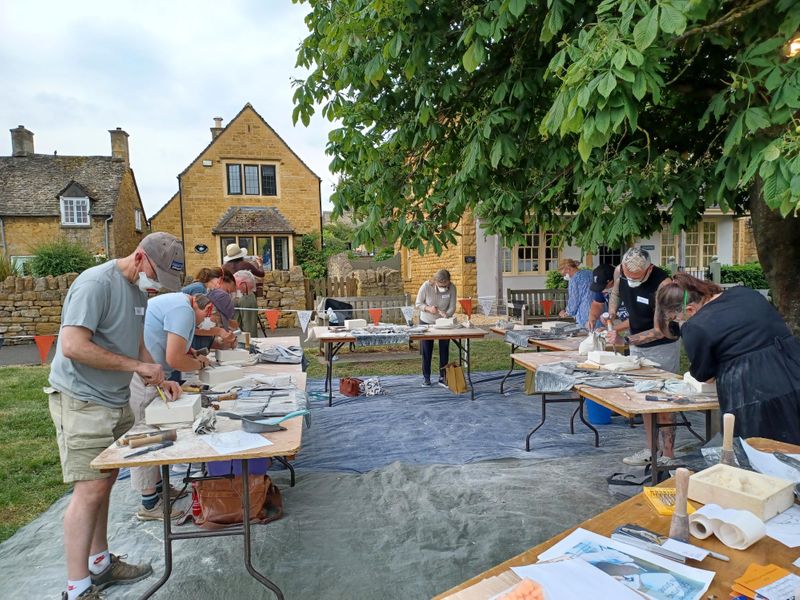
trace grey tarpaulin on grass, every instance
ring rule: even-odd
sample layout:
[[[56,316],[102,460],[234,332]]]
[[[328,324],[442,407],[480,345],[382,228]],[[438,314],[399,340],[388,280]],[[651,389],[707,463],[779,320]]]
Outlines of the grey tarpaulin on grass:
[[[538,400],[516,392],[506,397],[496,393],[498,381],[479,385],[475,402],[441,388],[419,389],[417,377],[381,377],[390,395],[354,398],[328,409],[320,400],[312,404],[311,428],[304,431],[303,446],[297,458],[297,486],[290,489],[285,471],[271,471],[284,494],[285,518],[254,530],[254,564],[283,589],[287,600],[412,600],[429,598],[613,505],[604,479],[625,455],[644,446],[644,431],[615,425],[601,427],[601,448],[594,449],[591,434],[576,423],[576,436],[568,434],[568,418],[573,405],[551,406],[547,423],[533,438],[533,453],[522,452],[525,433],[539,420]],[[272,599],[244,570],[240,537],[175,542],[174,575],[156,598],[184,600]],[[62,522],[69,495],[0,546],[4,585],[30,599],[59,598],[66,576],[62,546]],[[157,577],[163,570],[161,523],[140,523],[133,516],[138,500],[125,480],[113,489],[109,529],[111,552],[128,554],[130,560],[153,561]],[[152,577],[135,585],[108,589],[108,600],[137,599],[156,579]],[[320,391],[322,383],[314,380],[309,387]]]
[[[476,400],[471,402],[469,394],[454,395],[449,389],[439,386],[421,387],[422,376],[381,376],[380,381],[387,395],[349,398],[334,391],[333,407],[327,407],[327,396],[313,393],[322,391],[322,381],[309,382],[312,427],[304,432],[303,449],[294,463],[299,470],[313,469],[364,472],[398,461],[410,464],[462,464],[498,458],[536,459],[604,452],[615,443],[628,443],[632,432],[622,420],[601,428],[601,448],[594,448],[592,433],[578,421],[575,436],[569,434],[569,416],[577,405],[550,406],[546,423],[532,439],[532,452],[524,451],[524,437],[539,422],[540,408],[538,397],[514,393],[508,397],[499,393],[499,380],[475,384]],[[493,374],[481,373],[473,377],[474,382]],[[333,389],[338,390],[338,382],[334,379]],[[511,383],[511,389],[520,389]]]

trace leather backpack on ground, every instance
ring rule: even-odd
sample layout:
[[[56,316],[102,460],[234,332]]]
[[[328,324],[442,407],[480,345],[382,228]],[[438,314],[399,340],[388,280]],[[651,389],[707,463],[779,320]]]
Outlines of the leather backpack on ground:
[[[361,393],[361,388],[362,380],[354,377],[346,377],[340,379],[340,383],[339,390],[341,394],[351,397],[358,397]]]
[[[197,492],[202,514],[195,518],[195,524],[208,529],[223,529],[243,522],[243,511],[242,500],[243,488],[241,476],[201,480],[197,482]],[[250,474],[249,479],[250,515],[250,523],[265,524],[283,517],[283,506],[281,492],[268,475],[260,475]]]

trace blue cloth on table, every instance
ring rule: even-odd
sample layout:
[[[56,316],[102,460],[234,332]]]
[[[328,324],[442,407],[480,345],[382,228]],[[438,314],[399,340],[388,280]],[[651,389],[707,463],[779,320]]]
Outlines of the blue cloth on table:
[[[511,330],[505,332],[504,341],[515,345],[519,347],[526,348],[529,346],[529,340],[531,332],[526,330]]]

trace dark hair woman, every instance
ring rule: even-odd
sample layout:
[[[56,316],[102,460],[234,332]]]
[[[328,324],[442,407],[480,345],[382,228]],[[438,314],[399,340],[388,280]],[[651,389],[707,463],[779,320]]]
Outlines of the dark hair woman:
[[[216,289],[222,289],[229,293],[233,293],[237,287],[232,273],[226,271],[219,267],[205,268],[199,270],[193,282],[180,290],[190,295],[199,294],[205,294],[210,291]]]
[[[742,437],[763,437],[796,444],[800,443],[800,340],[794,337],[778,312],[759,292],[739,285],[725,290],[715,284],[700,280],[683,273],[677,273],[671,283],[660,288],[656,297],[655,323],[658,329],[670,338],[681,336],[691,365],[690,372],[699,381],[716,380],[721,413],[733,413],[736,417],[736,434]]]

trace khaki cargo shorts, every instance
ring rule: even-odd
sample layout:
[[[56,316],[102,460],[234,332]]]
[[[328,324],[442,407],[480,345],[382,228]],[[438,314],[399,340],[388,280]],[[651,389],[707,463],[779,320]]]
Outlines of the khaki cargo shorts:
[[[90,467],[91,461],[132,427],[134,420],[133,413],[127,404],[122,408],[113,409],[90,402],[78,400],[64,393],[56,391],[49,394],[49,407],[51,416],[55,425],[64,482],[71,483],[76,481],[95,480],[108,478],[110,473],[97,470]]]

